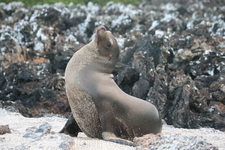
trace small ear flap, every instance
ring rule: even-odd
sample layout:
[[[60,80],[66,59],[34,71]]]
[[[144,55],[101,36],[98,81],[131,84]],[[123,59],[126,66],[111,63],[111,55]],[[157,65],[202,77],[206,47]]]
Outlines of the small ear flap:
[[[95,37],[96,35],[96,40],[98,41],[96,41],[98,45],[101,40],[101,36],[104,32],[105,30],[106,32],[106,28],[104,26],[100,26],[96,28],[95,28],[94,32],[96,33]]]

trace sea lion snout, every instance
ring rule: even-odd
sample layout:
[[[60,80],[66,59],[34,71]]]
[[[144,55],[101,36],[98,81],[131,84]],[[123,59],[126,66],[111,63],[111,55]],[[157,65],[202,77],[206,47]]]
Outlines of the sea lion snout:
[[[100,26],[95,28],[94,33],[96,33],[100,30],[102,30],[106,31],[106,28],[104,26]]]
[[[96,30],[94,31],[97,43],[98,47],[100,43],[104,38],[104,36],[106,29],[104,26],[100,26],[94,29]]]

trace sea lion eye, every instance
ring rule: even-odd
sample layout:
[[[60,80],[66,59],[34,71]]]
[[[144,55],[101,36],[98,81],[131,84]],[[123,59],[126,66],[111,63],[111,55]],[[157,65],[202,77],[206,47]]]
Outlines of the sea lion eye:
[[[107,47],[111,47],[111,43],[109,42],[107,42]]]

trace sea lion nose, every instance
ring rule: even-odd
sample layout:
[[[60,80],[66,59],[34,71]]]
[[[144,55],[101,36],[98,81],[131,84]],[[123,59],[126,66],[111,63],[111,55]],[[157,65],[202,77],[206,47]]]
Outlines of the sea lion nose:
[[[95,28],[94,32],[96,33],[101,30],[107,31],[105,30],[107,29],[103,26],[98,26],[100,27]]]

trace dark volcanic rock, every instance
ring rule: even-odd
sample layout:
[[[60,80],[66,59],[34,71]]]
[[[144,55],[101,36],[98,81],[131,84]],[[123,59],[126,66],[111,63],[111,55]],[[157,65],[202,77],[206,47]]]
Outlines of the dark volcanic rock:
[[[123,91],[129,94],[132,94],[132,88],[136,81],[138,81],[139,78],[138,73],[136,70],[131,67],[130,66],[119,63],[117,63],[117,64],[113,73],[114,73],[115,77],[114,78],[115,81]]]
[[[116,82],[122,90],[129,94],[139,97],[152,103],[157,107],[162,117],[167,123],[175,126],[188,128],[209,127],[225,130],[225,33],[224,2],[220,0],[214,1],[180,1],[176,0],[170,1],[163,0],[159,1],[144,1],[135,6],[131,5],[116,4],[111,1],[102,7],[90,2],[86,5],[78,5],[58,3],[51,5],[34,6],[29,7],[20,2],[7,3],[0,3],[0,103],[1,107],[20,112],[25,116],[41,116],[47,113],[55,113],[68,114],[70,110],[65,92],[64,73],[66,65],[73,54],[85,44],[89,42],[95,27],[102,25],[113,32],[121,48],[120,59],[113,73]]]
[[[169,122],[171,118],[171,123],[176,127],[183,127],[190,128],[197,127],[199,126],[199,122],[198,118],[195,118],[195,116],[192,111],[190,106],[192,102],[199,98],[198,95],[198,90],[195,86],[194,82],[192,81],[190,77],[183,74],[177,74],[174,79],[170,82],[169,89],[169,93],[168,100],[171,101],[171,105],[172,105],[168,111],[168,120]],[[185,124],[183,123],[186,122]]]
[[[9,101],[17,101],[15,102],[21,101],[22,107],[18,105],[14,104],[23,115],[28,116],[40,116],[46,113],[60,113],[58,112],[64,113],[69,110],[67,99],[65,92],[64,85],[64,78],[54,75],[48,73],[47,68],[35,68],[36,66],[35,64],[19,63],[14,63],[7,68],[1,76],[2,80],[1,97],[0,97],[2,104],[7,106],[12,105]],[[23,105],[26,109],[30,109],[30,111],[23,111]],[[43,75],[38,74],[41,69]]]
[[[135,83],[132,89],[133,93],[134,96],[139,98],[144,99],[146,96],[149,89],[149,83],[148,81],[144,79],[141,79],[136,82]]]

